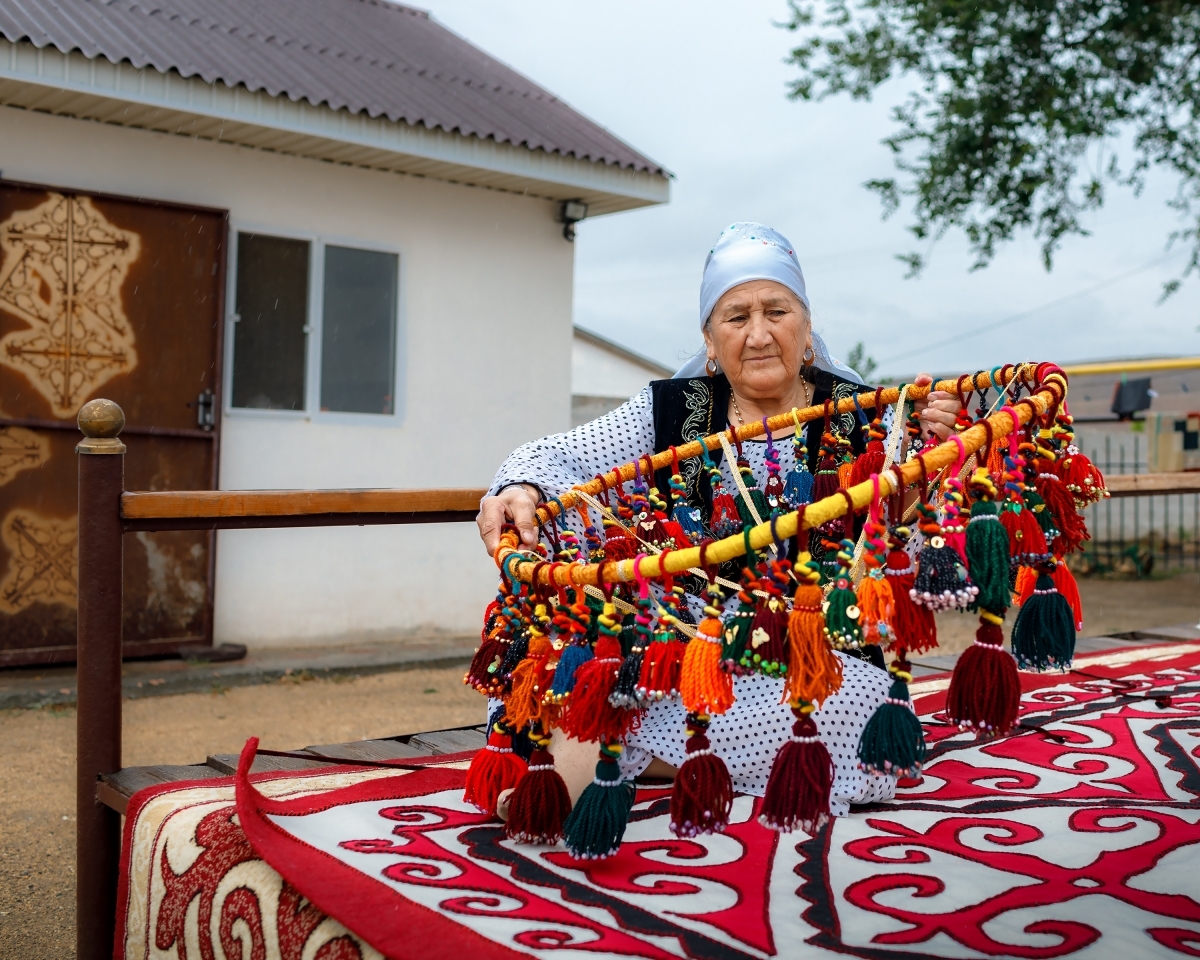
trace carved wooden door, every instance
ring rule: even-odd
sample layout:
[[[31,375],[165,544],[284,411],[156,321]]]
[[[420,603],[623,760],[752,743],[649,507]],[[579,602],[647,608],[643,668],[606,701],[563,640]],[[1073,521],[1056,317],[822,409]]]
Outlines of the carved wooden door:
[[[216,481],[226,216],[221,212],[0,182],[0,666],[73,661],[75,654],[77,492],[75,419],[80,405],[97,396],[115,400],[126,412],[126,489],[214,489]],[[128,534],[125,539],[124,639],[126,656],[167,653],[185,644],[211,643],[212,536],[201,531]]]

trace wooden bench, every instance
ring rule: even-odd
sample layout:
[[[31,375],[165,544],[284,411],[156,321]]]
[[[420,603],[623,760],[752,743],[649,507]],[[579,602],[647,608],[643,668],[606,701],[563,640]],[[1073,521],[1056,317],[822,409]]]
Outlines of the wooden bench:
[[[326,760],[338,760],[350,765],[360,761],[374,762],[415,759],[480,749],[486,742],[486,725],[475,725],[369,740],[309,746],[291,752],[312,755],[312,760],[296,757],[257,756],[251,769],[253,773],[323,768],[333,766]],[[102,775],[97,784],[96,799],[118,814],[124,815],[132,795],[143,788],[169,783],[230,777],[235,772],[239,758],[237,754],[209,755],[204,763],[192,765],[155,765],[124,768],[114,773]]]

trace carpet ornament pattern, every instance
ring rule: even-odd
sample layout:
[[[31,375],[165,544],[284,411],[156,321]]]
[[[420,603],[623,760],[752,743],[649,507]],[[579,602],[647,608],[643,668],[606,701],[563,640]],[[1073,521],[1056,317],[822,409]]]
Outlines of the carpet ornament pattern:
[[[283,960],[422,957],[697,958],[825,957],[1080,958],[1200,956],[1200,644],[1181,644],[1080,658],[1078,674],[1023,674],[1022,732],[986,743],[939,722],[946,683],[913,684],[914,699],[931,743],[923,780],[902,788],[895,802],[861,807],[814,835],[772,833],[755,822],[756,799],[739,796],[726,834],[682,840],[669,832],[669,789],[642,787],[620,854],[604,861],[575,861],[561,848],[517,845],[462,800],[463,762],[408,773],[381,771],[259,777],[142,791],[130,805],[122,880],[122,929],[117,956]]]

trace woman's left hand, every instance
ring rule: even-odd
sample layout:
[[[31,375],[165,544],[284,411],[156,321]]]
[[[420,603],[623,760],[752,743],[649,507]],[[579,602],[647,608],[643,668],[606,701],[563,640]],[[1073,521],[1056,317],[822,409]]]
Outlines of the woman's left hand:
[[[958,413],[962,407],[956,395],[942,391],[931,391],[927,398],[916,400],[913,404],[921,422],[923,437],[935,436],[943,442],[953,433]],[[926,373],[920,373],[913,382],[915,386],[924,386],[934,383],[932,376]]]

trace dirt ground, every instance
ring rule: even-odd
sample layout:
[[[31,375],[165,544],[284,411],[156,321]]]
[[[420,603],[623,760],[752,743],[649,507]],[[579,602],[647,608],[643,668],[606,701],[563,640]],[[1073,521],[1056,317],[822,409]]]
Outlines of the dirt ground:
[[[484,700],[462,685],[462,666],[444,669],[395,672],[342,681],[291,682],[232,689],[222,694],[190,694],[125,701],[123,759],[126,766],[160,763],[183,764],[202,762],[208,754],[239,752],[248,736],[260,736],[263,746],[278,749],[397,735],[484,721]],[[75,710],[49,709],[0,711],[0,740],[4,745],[6,776],[0,787],[0,955],[5,960],[49,960],[74,956],[74,820]]]
[[[208,754],[238,752],[249,735],[258,735],[266,747],[289,749],[311,744],[338,742],[455,726],[483,720],[483,701],[461,684],[462,667],[390,673],[343,681],[288,682],[209,693],[140,699],[125,702],[124,764],[199,763]],[[0,735],[8,774],[0,789],[0,958],[54,958],[74,956],[74,709],[45,709],[0,712]],[[1079,581],[1085,609],[1085,635],[1094,636],[1200,620],[1200,576],[1191,574],[1163,581]],[[972,640],[977,619],[969,615],[939,615],[940,647],[930,655],[959,652]]]

